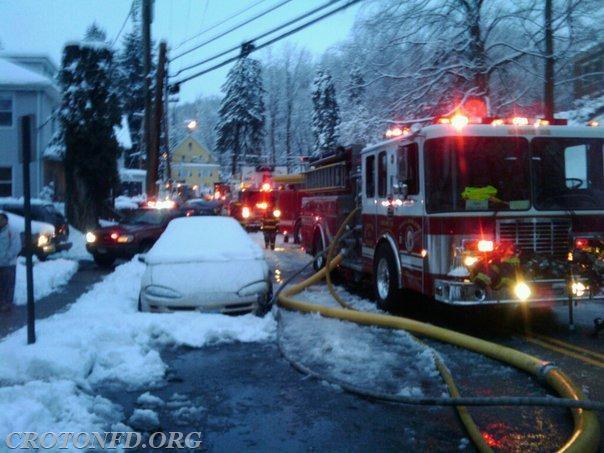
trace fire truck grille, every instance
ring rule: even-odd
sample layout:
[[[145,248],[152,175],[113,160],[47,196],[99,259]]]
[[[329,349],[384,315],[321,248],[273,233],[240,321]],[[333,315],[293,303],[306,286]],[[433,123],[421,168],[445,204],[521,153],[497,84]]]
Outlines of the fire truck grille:
[[[518,219],[516,220],[499,220],[497,224],[497,237],[499,241],[513,242],[520,251],[527,252],[531,254],[549,254],[562,257],[566,255],[569,249],[569,245],[570,219]]]

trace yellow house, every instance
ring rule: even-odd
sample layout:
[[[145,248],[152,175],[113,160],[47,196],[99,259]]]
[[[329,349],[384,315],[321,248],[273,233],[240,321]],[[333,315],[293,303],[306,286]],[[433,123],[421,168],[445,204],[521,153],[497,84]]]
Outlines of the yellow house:
[[[177,183],[183,184],[194,190],[197,194],[212,193],[215,182],[220,182],[220,167],[211,152],[204,147],[197,141],[190,135],[172,150],[171,167],[171,179]]]

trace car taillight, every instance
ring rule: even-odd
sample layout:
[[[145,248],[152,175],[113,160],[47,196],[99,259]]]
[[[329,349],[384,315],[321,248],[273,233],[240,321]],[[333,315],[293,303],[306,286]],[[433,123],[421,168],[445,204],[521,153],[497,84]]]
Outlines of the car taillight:
[[[587,238],[575,238],[574,243],[575,248],[580,250],[589,247],[589,239]]]

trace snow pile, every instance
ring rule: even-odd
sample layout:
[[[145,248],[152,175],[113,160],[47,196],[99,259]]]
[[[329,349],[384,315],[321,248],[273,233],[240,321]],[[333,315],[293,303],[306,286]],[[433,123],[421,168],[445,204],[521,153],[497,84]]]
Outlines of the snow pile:
[[[55,292],[65,285],[78,270],[78,262],[66,259],[58,259],[41,262],[35,259],[33,266],[34,299],[36,302],[48,295]],[[25,258],[20,257],[17,264],[16,273],[14,305],[25,305],[27,301],[26,270]]]
[[[112,382],[129,389],[141,388],[162,381],[166,367],[157,350],[166,345],[184,345],[195,347],[229,341],[265,341],[274,339],[276,323],[270,314],[263,318],[250,315],[231,317],[218,314],[184,313],[162,314],[141,313],[137,312],[137,299],[144,265],[135,259],[118,268],[90,291],[82,296],[68,311],[37,322],[36,326],[37,342],[26,346],[26,331],[24,327],[6,337],[0,342],[0,418],[0,439],[14,431],[58,432],[63,431],[102,431],[110,428],[110,423],[122,419],[119,410],[109,400],[92,395],[95,384]],[[141,412],[140,421],[148,420]]]

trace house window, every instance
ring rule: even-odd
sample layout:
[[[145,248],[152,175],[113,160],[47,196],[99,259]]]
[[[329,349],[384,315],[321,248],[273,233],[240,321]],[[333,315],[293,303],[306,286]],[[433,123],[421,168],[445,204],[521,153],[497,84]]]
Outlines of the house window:
[[[8,93],[4,93],[0,92],[0,127],[12,127],[13,123],[13,99],[12,94]]]
[[[0,196],[12,196],[12,167],[0,167]]]

